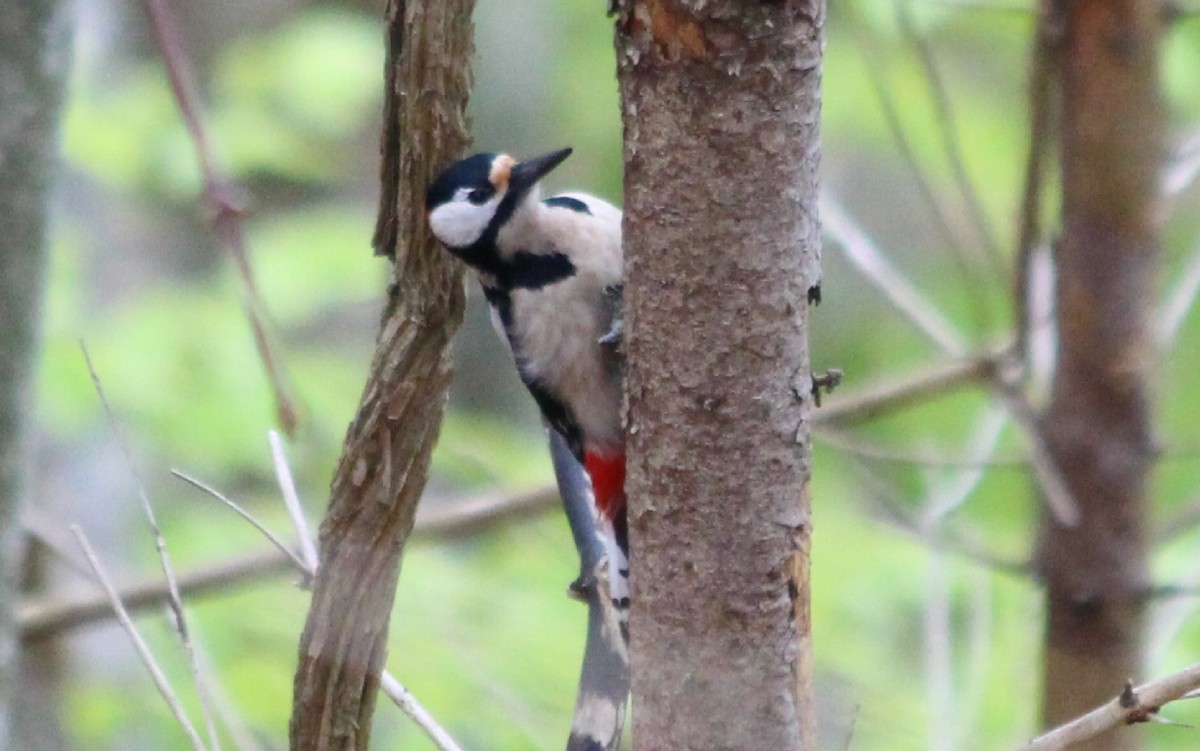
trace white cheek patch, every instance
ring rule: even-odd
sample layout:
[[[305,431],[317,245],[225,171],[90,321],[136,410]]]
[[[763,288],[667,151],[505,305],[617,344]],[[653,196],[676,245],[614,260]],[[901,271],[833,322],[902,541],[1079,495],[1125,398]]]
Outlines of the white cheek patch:
[[[431,212],[429,218],[431,228],[435,236],[449,248],[465,248],[476,242],[484,232],[495,213],[500,197],[498,196],[481,205],[476,205],[464,200],[454,200],[438,207]]]

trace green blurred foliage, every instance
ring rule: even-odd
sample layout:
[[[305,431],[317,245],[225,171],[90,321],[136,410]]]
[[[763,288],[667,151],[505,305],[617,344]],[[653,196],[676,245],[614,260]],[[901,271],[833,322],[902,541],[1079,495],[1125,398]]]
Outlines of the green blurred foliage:
[[[165,471],[178,466],[229,493],[282,533],[290,529],[275,487],[264,433],[274,424],[270,392],[245,321],[233,265],[206,227],[195,155],[156,57],[120,39],[79,65],[63,131],[67,168],[47,301],[39,422],[55,459],[44,475],[75,477],[76,504],[63,513],[82,520],[115,519],[121,530],[103,553],[120,571],[155,570],[153,541],[140,525],[130,471],[102,449],[112,441],[78,349],[84,339],[158,506],[177,567],[183,570],[263,544],[252,529]],[[196,75],[221,165],[250,190],[247,245],[306,423],[289,448],[301,493],[315,521],[364,380],[387,270],[370,252],[383,37],[377,18],[345,6],[318,3],[206,42],[212,66]],[[815,459],[814,628],[824,735],[829,749],[1008,748],[1034,732],[1041,605],[1031,582],[932,548],[895,522],[898,515],[922,523],[930,498],[965,482],[973,468],[870,459],[819,441]],[[824,103],[824,185],[970,342],[1001,342],[1011,317],[1007,284],[965,280],[950,246],[982,247],[945,147],[935,103],[945,93],[963,158],[999,253],[994,263],[1009,267],[1027,138],[1024,93],[1033,16],[1028,12],[929,1],[907,5],[858,0],[830,8]],[[563,597],[576,565],[564,521],[550,515],[453,544],[415,543],[405,559],[393,623],[390,667],[468,749],[558,749],[567,730],[584,628],[584,609]],[[577,153],[552,180],[551,189],[577,187],[619,199],[621,141],[610,27],[598,4],[484,0],[478,11],[477,92],[472,107],[478,147],[527,154],[569,143]],[[428,501],[547,482],[551,475],[536,420],[476,305],[458,357],[464,368],[436,455]],[[286,728],[296,644],[308,597],[281,581],[193,602],[194,626],[231,706],[251,732],[278,745]],[[184,740],[115,628],[75,640],[63,716],[77,745],[92,749],[185,748]],[[814,314],[814,366],[844,368],[847,390],[919,370],[940,354],[827,246],[823,304]],[[1199,396],[1191,387],[1200,364],[1200,329],[1193,314],[1161,364],[1160,415],[1165,457],[1155,478],[1156,512],[1164,519],[1196,499]],[[1006,561],[1027,559],[1039,511],[1023,468],[990,466],[968,499],[947,511],[934,534],[966,540]],[[965,459],[989,408],[982,394],[963,391],[876,422],[850,437],[879,452]],[[1192,18],[1169,32],[1163,71],[1177,140],[1200,123],[1200,23]],[[1194,661],[1200,646],[1194,599],[1176,598],[1156,602],[1147,677]],[[1172,201],[1165,292],[1199,247],[1195,187]],[[1155,559],[1156,581],[1196,586],[1199,531],[1174,539]],[[139,620],[197,717],[181,652],[158,619]],[[380,702],[376,747],[432,748],[396,710]],[[1193,748],[1194,734],[1160,726],[1145,731],[1156,749]],[[941,231],[916,188],[917,168],[937,196],[951,234]],[[935,86],[897,9],[901,7],[937,65]],[[999,432],[997,457],[1019,456],[1022,440],[1010,424]],[[884,115],[883,102],[893,109],[917,167],[903,155]],[[1200,708],[1182,705],[1167,712],[1173,719],[1200,722]],[[91,477],[99,453],[107,479]]]

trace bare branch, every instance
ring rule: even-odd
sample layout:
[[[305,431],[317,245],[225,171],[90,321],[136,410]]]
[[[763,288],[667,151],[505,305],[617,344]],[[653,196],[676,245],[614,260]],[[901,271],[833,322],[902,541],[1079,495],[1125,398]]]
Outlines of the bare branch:
[[[1029,458],[1013,455],[988,458],[980,460],[968,456],[950,455],[943,449],[934,447],[924,451],[895,448],[875,443],[836,429],[825,429],[814,432],[815,439],[839,450],[870,461],[924,467],[934,469],[962,469],[983,468],[1021,470],[1029,468]]]
[[[24,641],[31,641],[58,635],[65,631],[111,619],[113,614],[109,599],[102,595],[87,594],[60,598],[42,598],[26,601],[19,608],[17,618]],[[186,597],[228,592],[232,586],[248,584],[269,576],[277,576],[292,570],[294,563],[287,557],[273,548],[211,563],[181,574],[178,578],[179,592]],[[160,606],[167,595],[165,583],[159,577],[121,586],[119,594],[128,611],[137,611]]]
[[[1192,623],[1200,602],[1194,597],[1200,590],[1200,557],[1193,556],[1183,570],[1174,575],[1175,584],[1155,587],[1150,596],[1168,600],[1157,604],[1150,613],[1149,625],[1144,631],[1147,654],[1143,661],[1145,665],[1164,665],[1169,650],[1174,644],[1178,635]],[[1160,545],[1167,544],[1178,534],[1195,530],[1195,523],[1200,520],[1200,502],[1195,502],[1186,507],[1167,523],[1158,525],[1156,539]],[[1167,525],[1172,522],[1179,526],[1173,528]],[[1176,534],[1169,536],[1163,534],[1169,531]]]
[[[292,397],[286,368],[275,353],[265,307],[249,262],[242,225],[245,201],[241,193],[227,176],[220,173],[207,134],[200,106],[194,91],[193,78],[185,56],[183,38],[171,9],[165,0],[143,0],[156,43],[162,56],[175,98],[195,149],[203,177],[205,202],[213,217],[214,229],[233,259],[240,279],[243,303],[259,355],[273,390],[278,421],[286,433],[292,436],[300,419]]]
[[[200,679],[212,703],[214,715],[221,723],[229,737],[233,746],[241,751],[270,751],[265,747],[265,742],[256,737],[240,713],[243,708],[237,706],[216,677],[218,673],[217,667],[208,651],[193,637],[193,643],[200,668]]]
[[[881,47],[875,39],[860,37],[859,51],[868,61],[865,67],[889,132],[900,154],[912,173],[919,193],[929,207],[939,233],[945,240],[957,265],[965,278],[975,283],[983,282],[972,259],[968,254],[954,231],[948,218],[951,212],[941,197],[933,188],[927,170],[921,163],[904,128],[897,108],[892,86],[885,84],[881,72],[891,68],[879,53]]]
[[[157,689],[189,739],[195,751],[207,751],[196,730],[190,721],[149,649],[134,625],[115,588],[103,569],[82,528],[72,524],[71,529],[98,580],[109,597],[109,605],[130,638],[139,657],[149,673]]]
[[[197,692],[200,709],[205,725],[210,746],[216,751],[220,751],[220,746],[208,700],[202,683],[176,578],[156,516],[140,471],[114,412],[107,399],[100,379],[86,347],[81,343],[81,347],[93,384],[130,471],[149,527],[153,535],[157,553],[167,584],[167,603],[173,616],[174,625],[183,645],[186,658]]]
[[[461,501],[427,505],[436,510],[418,514],[413,539],[454,539],[479,534],[497,525],[555,510],[558,497],[554,488],[548,486],[503,496],[488,495]],[[270,539],[275,547],[204,565],[177,576],[180,595],[191,597],[227,592],[234,585],[246,585],[293,571],[307,577],[307,567],[282,541],[233,503],[202,483],[179,472],[175,475],[222,499]],[[27,601],[20,606],[17,619],[23,640],[30,641],[57,635],[65,631],[110,619],[113,614],[106,596],[89,595],[61,598],[41,598]],[[120,595],[128,610],[137,611],[159,606],[167,594],[164,581],[156,578],[121,586]]]
[[[502,494],[490,494],[452,503],[424,503],[417,512],[414,535],[428,538],[453,539],[473,536],[500,523],[540,515],[554,509],[560,501],[557,489],[552,486],[543,486],[531,490]]]
[[[839,203],[828,191],[821,191],[819,205],[823,230],[843,252],[848,261],[857,268],[898,312],[945,353],[958,357],[966,355],[966,347],[960,334],[953,326],[906,277],[896,270],[863,229],[852,220]]]
[[[1014,280],[1014,304],[1016,335],[1016,351],[1024,364],[1030,361],[1029,344],[1032,312],[1031,289],[1031,268],[1035,248],[1042,242],[1041,214],[1047,155],[1051,145],[1054,109],[1053,93],[1060,35],[1055,30],[1060,22],[1053,10],[1053,3],[1048,3],[1038,22],[1028,90],[1030,115],[1029,128],[1029,151],[1027,155],[1018,224],[1018,236]]]
[[[1179,279],[1173,290],[1160,306],[1154,318],[1157,322],[1155,337],[1160,350],[1167,348],[1174,339],[1191,311],[1200,290],[1200,242],[1198,242],[1182,272],[1178,274]]]
[[[1170,543],[1182,535],[1192,531],[1200,524],[1200,498],[1195,498],[1179,510],[1160,522],[1156,527],[1154,535],[1156,547]]]
[[[463,751],[441,726],[420,704],[412,694],[386,670],[381,673],[380,688],[395,704],[421,728],[440,751]]]
[[[951,513],[965,503],[983,479],[985,470],[983,463],[993,456],[1009,416],[1005,410],[989,402],[967,443],[967,454],[975,461],[974,465],[954,471],[940,481],[932,483],[924,503],[921,524],[932,531]]]
[[[1176,196],[1188,188],[1200,174],[1200,132],[1192,134],[1178,149],[1173,162],[1167,165],[1163,178],[1163,191],[1168,196]],[[1200,13],[1200,9],[1192,8],[1191,13]]]
[[[76,550],[77,546],[63,528],[61,519],[52,519],[45,509],[33,505],[24,509],[21,519],[21,527],[71,570],[85,579],[94,580],[94,575],[88,563]]]
[[[822,192],[820,206],[824,228],[843,250],[847,257],[888,300],[913,324],[947,353],[956,356],[964,355],[964,345],[959,335],[939,312],[932,308],[906,278],[897,272],[865,233],[857,227],[828,193]],[[1046,448],[1034,410],[999,366],[980,371],[1012,412],[1014,420],[1028,441],[1032,466],[1051,512],[1065,526],[1073,526],[1078,523],[1078,512],[1071,494]],[[920,400],[931,392],[904,392],[904,399]],[[990,361],[997,366],[1008,361],[1002,356]],[[815,414],[816,419],[828,419],[822,411]],[[962,379],[966,374],[959,370],[956,377]]]
[[[1000,249],[978,193],[968,173],[957,131],[952,103],[931,49],[923,36],[918,33],[912,21],[910,9],[911,0],[897,4],[899,26],[902,34],[915,50],[925,74],[924,79],[927,84],[934,103],[935,116],[945,157],[950,165],[960,193],[983,246],[982,260],[988,262],[995,277],[1000,279],[1005,276],[1000,257]]]
[[[1114,699],[1084,715],[1041,736],[1020,747],[1020,751],[1056,751],[1087,740],[1119,726],[1146,722],[1166,704],[1183,698],[1200,687],[1200,663],[1155,681],[1135,688],[1130,684]]]
[[[1002,399],[1009,409],[1015,424],[1021,431],[1026,442],[1030,462],[1048,508],[1057,521],[1066,527],[1076,527],[1080,518],[1077,504],[1058,467],[1052,458],[1041,430],[1037,414],[1024,395],[1018,389],[995,377],[992,383],[994,392]]]
[[[855,462],[859,468],[858,476],[863,480],[868,492],[867,498],[877,512],[877,518],[895,528],[910,535],[932,549],[958,556],[998,573],[1027,579],[1035,573],[1032,567],[1028,562],[1003,558],[987,550],[984,546],[966,538],[959,532],[952,533],[943,526],[931,529],[913,517],[903,501],[896,496],[894,489],[869,466],[861,462]]]
[[[305,563],[310,575],[315,575],[319,564],[319,558],[314,537],[309,527],[297,494],[294,481],[278,433],[272,430],[268,434],[277,479],[286,506],[295,528]]]
[[[954,751],[954,721],[957,713],[952,654],[950,587],[944,556],[932,551],[928,557],[925,575],[922,639],[925,679],[931,715],[929,724],[931,733],[929,748],[933,751]]]
[[[968,11],[985,11],[993,13],[1028,15],[1035,13],[1036,9],[1033,3],[1025,2],[1000,2],[996,0],[912,0],[920,4],[935,6],[940,6]]]
[[[171,474],[193,486],[207,493],[223,503],[236,513],[267,538],[270,542],[293,562],[297,570],[304,574],[307,578],[311,578],[312,570],[305,561],[298,556],[293,550],[258,519],[242,507],[221,493],[205,483],[178,470],[172,469]]]
[[[985,381],[988,375],[999,363],[1003,355],[997,352],[944,362],[916,374],[900,378],[894,378],[856,393],[847,394],[843,391],[827,400],[821,408],[811,413],[814,426],[830,425],[843,426],[865,422],[955,391]]]

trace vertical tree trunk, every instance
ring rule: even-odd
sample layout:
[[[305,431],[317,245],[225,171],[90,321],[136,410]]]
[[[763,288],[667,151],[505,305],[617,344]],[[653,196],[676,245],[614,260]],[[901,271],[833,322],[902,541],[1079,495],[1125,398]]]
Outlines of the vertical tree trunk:
[[[440,427],[450,376],[450,341],[462,321],[464,294],[461,266],[436,247],[425,220],[424,192],[436,173],[467,146],[465,111],[469,90],[473,0],[390,0],[387,12],[388,34],[387,86],[384,117],[381,207],[375,240],[376,251],[394,259],[387,304],[368,381],[355,420],[349,427],[342,458],[332,483],[330,507],[321,529],[321,560],[308,619],[301,639],[290,732],[292,751],[367,749],[380,673],[386,660],[388,628],[403,547],[412,529],[417,502],[425,484],[430,456]]]
[[[67,69],[68,45],[64,4],[55,0],[28,0],[6,5],[0,13],[0,749],[15,748],[11,710],[17,679],[15,610],[22,569],[22,533],[19,521],[22,507],[27,502],[30,464],[28,419],[34,399],[32,385],[36,354],[46,254],[46,206],[54,164],[58,114]]]
[[[1056,250],[1058,355],[1051,399],[1043,418],[1047,442],[1080,508],[1082,523],[1068,530],[1047,516],[1042,523],[1039,560],[1047,591],[1047,621],[1045,637],[1043,723],[1052,727],[1116,695],[1126,679],[1139,677],[1147,579],[1147,477],[1152,467],[1154,450],[1148,395],[1153,352],[1149,316],[1160,268],[1158,182],[1163,156],[1163,128],[1158,76],[1162,5],[1155,0],[1077,0],[1060,6],[1064,16],[1061,60],[1063,232]],[[1140,745],[1133,731],[1108,733],[1083,747],[1094,750],[1127,749]]]
[[[625,0],[619,4],[617,51],[625,131],[626,329],[632,584],[631,655],[635,749],[774,750],[815,749],[809,618],[809,423],[811,386],[806,333],[808,302],[816,297],[819,278],[817,172],[824,3],[820,0],[757,2],[729,0]]]

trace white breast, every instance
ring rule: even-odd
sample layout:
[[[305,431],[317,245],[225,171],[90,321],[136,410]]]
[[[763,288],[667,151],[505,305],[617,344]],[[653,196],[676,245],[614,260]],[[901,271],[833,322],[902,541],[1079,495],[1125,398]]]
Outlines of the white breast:
[[[605,289],[621,282],[622,262],[620,235],[621,211],[595,197],[572,194],[591,208],[591,216],[561,208],[531,207],[539,213],[526,219],[536,220],[538,240],[529,252],[561,252],[568,256],[577,269],[572,277],[537,290],[513,290],[512,295],[514,331],[526,375],[537,379],[568,407],[583,433],[585,444],[607,448],[621,443],[621,393],[620,370],[612,352],[597,343],[611,325],[611,305]]]

